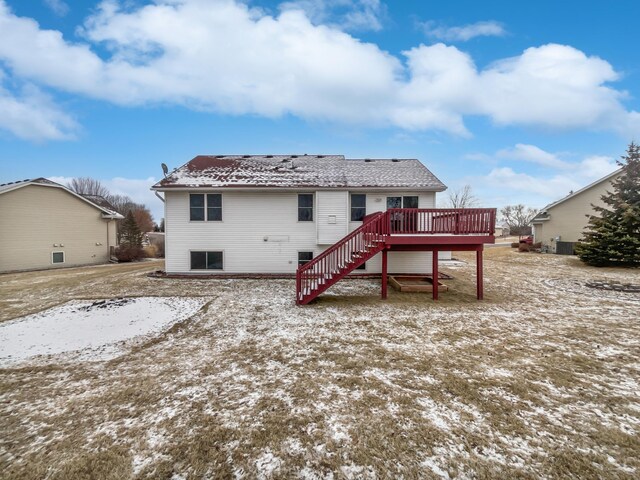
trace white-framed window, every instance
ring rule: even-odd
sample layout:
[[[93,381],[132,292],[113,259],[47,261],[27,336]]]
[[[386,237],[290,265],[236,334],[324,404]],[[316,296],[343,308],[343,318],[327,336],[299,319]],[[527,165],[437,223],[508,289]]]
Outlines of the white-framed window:
[[[222,194],[190,194],[189,198],[190,216],[190,221],[222,221]]]
[[[366,215],[366,194],[350,194],[350,221],[362,221]]]
[[[365,270],[366,272],[366,262],[365,262],[359,266],[354,269],[356,270]]]
[[[298,254],[298,267],[304,265],[313,259],[314,256],[312,251],[299,251]]]
[[[313,208],[314,194],[298,194],[298,221],[303,222],[309,221],[312,222],[313,220]]]
[[[65,255],[64,251],[56,251],[52,252],[51,257],[52,264],[65,263]]]
[[[223,270],[223,251],[190,251],[190,270]]]
[[[391,197],[387,197],[387,208],[418,208],[419,198],[418,196],[395,196]]]

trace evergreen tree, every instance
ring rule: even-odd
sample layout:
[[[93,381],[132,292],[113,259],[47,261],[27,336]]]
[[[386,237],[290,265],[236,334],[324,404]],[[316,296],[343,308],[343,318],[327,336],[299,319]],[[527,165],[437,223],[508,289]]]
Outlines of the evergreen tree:
[[[618,164],[623,167],[622,175],[612,182],[613,191],[608,191],[601,198],[605,206],[592,206],[597,215],[591,215],[589,222],[585,230],[583,243],[578,244],[576,250],[581,260],[590,265],[597,266],[640,266],[640,146],[632,142],[628,148],[626,154]]]
[[[129,210],[125,218],[122,223],[120,233],[120,245],[126,247],[142,248],[142,243],[143,235],[136,221],[132,210]]]

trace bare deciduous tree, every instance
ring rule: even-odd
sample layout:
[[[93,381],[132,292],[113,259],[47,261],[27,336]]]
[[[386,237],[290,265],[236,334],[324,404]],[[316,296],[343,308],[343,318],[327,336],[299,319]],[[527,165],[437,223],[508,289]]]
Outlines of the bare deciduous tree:
[[[509,205],[501,209],[500,213],[504,221],[510,228],[510,233],[513,235],[519,235],[519,236],[532,234],[531,233],[530,221],[534,218],[538,211],[530,207],[526,207],[521,204],[516,205]]]
[[[452,208],[469,208],[478,205],[478,200],[473,193],[471,185],[466,185],[461,188],[456,190],[452,190],[448,192],[448,198],[446,202],[446,206]]]
[[[108,199],[110,193],[108,189],[101,184],[98,180],[87,177],[80,177],[78,178],[73,178],[66,186],[71,190],[81,195],[89,195],[101,197]]]
[[[126,217],[131,211],[138,226],[143,233],[151,231],[155,228],[152,216],[149,210],[145,205],[134,202],[129,196],[117,194],[111,194],[107,188],[101,184],[99,180],[87,177],[73,178],[66,186],[73,191],[81,195],[86,195],[94,197],[100,197],[107,201],[116,211]],[[123,222],[122,221],[118,220],[118,233]]]

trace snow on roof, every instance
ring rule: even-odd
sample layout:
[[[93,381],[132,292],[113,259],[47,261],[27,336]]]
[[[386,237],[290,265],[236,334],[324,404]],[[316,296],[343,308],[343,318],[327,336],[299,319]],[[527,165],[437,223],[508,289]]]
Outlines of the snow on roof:
[[[447,187],[438,179],[417,159],[346,159],[341,155],[306,155],[204,155],[198,156],[172,172],[151,188],[159,190],[178,188],[203,187],[230,187],[261,188],[265,187],[292,188],[341,188],[376,187],[427,189],[437,191],[444,191]]]
[[[36,179],[29,179],[19,180],[14,182],[10,182],[2,184],[0,184],[0,194],[8,191],[20,188],[27,185],[36,183],[40,184],[59,185],[54,182],[48,180],[44,178],[38,178]]]
[[[102,196],[98,195],[84,194],[78,194],[83,198],[98,206],[102,209],[109,212],[114,215],[119,215],[115,207],[106,199]]]

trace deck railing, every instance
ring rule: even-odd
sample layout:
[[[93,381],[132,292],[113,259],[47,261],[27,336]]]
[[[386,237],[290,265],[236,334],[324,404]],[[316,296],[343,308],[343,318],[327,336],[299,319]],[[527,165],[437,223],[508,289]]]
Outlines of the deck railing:
[[[484,235],[493,235],[495,231],[496,210],[483,208],[465,209],[403,209],[390,209],[386,212],[389,219],[389,234],[430,234],[467,235],[471,234]]]
[[[385,238],[389,235],[494,235],[496,209],[390,209],[384,212],[376,212],[365,217],[361,226],[343,238],[316,257],[298,268],[296,275],[296,303],[303,304],[308,302],[382,250],[385,246]]]

